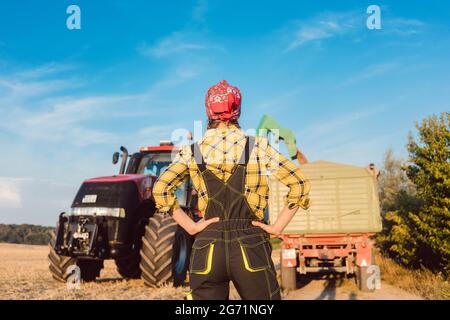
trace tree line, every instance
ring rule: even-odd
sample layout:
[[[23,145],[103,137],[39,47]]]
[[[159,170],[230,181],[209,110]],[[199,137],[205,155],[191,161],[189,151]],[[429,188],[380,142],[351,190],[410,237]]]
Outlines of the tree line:
[[[0,224],[0,242],[13,243],[21,244],[44,245],[48,244],[51,238],[51,233],[55,228],[36,225],[26,224]]]

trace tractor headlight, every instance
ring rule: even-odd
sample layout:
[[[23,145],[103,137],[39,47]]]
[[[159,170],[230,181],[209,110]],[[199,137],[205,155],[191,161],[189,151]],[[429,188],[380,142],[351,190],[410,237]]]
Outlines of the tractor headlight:
[[[90,216],[104,216],[117,217],[124,218],[125,216],[125,209],[123,208],[117,208],[97,207],[77,207],[71,209],[71,213],[72,215],[81,216],[85,215]]]

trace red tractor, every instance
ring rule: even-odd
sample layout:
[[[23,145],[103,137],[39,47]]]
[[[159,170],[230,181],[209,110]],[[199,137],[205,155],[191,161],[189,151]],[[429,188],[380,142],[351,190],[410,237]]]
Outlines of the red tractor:
[[[92,281],[99,277],[105,259],[114,259],[118,272],[125,278],[142,278],[147,286],[156,287],[172,280],[176,286],[183,285],[186,277],[193,238],[180,228],[170,216],[156,213],[155,204],[152,194],[152,188],[159,175],[168,167],[177,148],[171,142],[161,142],[160,146],[141,147],[140,151],[129,156],[126,148],[121,147],[122,154],[115,152],[112,159],[115,165],[122,156],[119,174],[85,180],[78,191],[72,204],[70,212],[64,212],[60,214],[54,238],[51,243],[49,256],[50,268],[53,278],[60,281],[66,281],[72,270],[69,266],[76,265],[79,269],[82,281]],[[177,194],[180,204],[194,219],[198,219],[196,209],[196,198],[193,194],[191,181],[187,180],[178,190]]]

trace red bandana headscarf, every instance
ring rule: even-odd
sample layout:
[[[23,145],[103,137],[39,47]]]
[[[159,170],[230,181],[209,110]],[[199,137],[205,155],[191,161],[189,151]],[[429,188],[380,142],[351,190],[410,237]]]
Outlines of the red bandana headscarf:
[[[224,121],[237,120],[240,115],[241,103],[242,97],[239,88],[230,85],[224,80],[223,80],[208,89],[205,100],[206,112],[209,119],[218,119]]]

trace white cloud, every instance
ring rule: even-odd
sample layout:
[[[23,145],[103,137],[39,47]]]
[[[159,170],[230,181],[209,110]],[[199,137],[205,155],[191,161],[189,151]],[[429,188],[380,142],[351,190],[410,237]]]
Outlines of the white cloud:
[[[392,71],[399,66],[398,64],[393,62],[388,62],[386,63],[382,63],[378,64],[370,65],[360,72],[355,74],[343,82],[342,81],[341,86],[345,86],[360,82],[366,80],[384,75]]]
[[[167,37],[160,39],[155,45],[149,45],[144,42],[137,48],[138,52],[144,55],[149,56],[153,56],[159,58],[179,53],[184,53],[188,51],[199,50],[204,50],[208,48],[207,45],[203,44],[198,40],[194,39],[192,33],[191,35],[183,32],[174,32]]]
[[[330,136],[335,133],[339,131],[343,128],[347,127],[353,123],[362,121],[363,120],[376,115],[385,109],[381,107],[376,108],[366,108],[359,111],[354,111],[350,113],[342,115],[338,117],[317,123],[312,124],[302,130],[297,136],[301,137],[304,136],[308,136],[310,140],[314,140],[319,138],[323,136]]]
[[[148,138],[149,136],[166,137],[167,139],[167,129],[172,126],[170,125],[166,125],[162,126],[153,126],[141,128],[138,132],[138,136],[141,138]]]
[[[368,17],[358,12],[335,12],[333,13],[321,13],[310,19],[300,21],[296,21],[289,23],[288,27],[283,30],[284,34],[288,39],[288,43],[283,52],[288,52],[310,43],[319,42],[323,40],[330,39],[338,36],[367,31],[365,20]],[[387,18],[382,19],[382,34],[388,34],[398,36],[408,36],[417,34],[423,31],[426,26],[425,22],[415,19],[409,19],[398,17]]]
[[[6,75],[0,73],[0,104],[11,104],[11,102],[23,101],[28,98],[32,98],[62,91],[71,88],[78,88],[84,84],[79,79],[67,78],[62,79],[48,78],[57,75],[64,71],[72,69],[74,66],[66,64],[50,63],[41,66],[23,70]]]
[[[127,133],[119,132],[115,130],[98,128],[98,122],[115,121],[125,118],[137,118],[163,113],[166,105],[158,101],[158,96],[164,96],[164,92],[198,76],[202,71],[202,67],[198,64],[191,64],[179,63],[168,69],[167,75],[151,85],[149,89],[134,94],[86,95],[79,97],[64,95],[58,91],[63,85],[71,81],[63,79],[48,80],[46,76],[53,76],[65,68],[51,64],[22,71],[9,75],[0,75],[0,116],[2,120],[0,124],[0,130],[24,138],[29,142],[36,141],[57,143],[62,141],[66,145],[72,145],[82,147],[95,144],[117,144],[127,138],[137,135],[139,128]]]
[[[173,66],[169,71],[170,76],[164,77],[157,82],[151,89],[152,92],[157,92],[162,89],[167,88],[171,88],[183,83],[200,75],[204,68],[207,62],[203,60],[196,63],[192,62],[191,64],[181,64]]]
[[[141,128],[136,135],[136,141],[144,141],[148,145],[155,145],[159,144],[163,140],[167,140],[171,139],[171,133],[178,129],[176,124],[166,124],[168,125],[160,126],[157,125],[148,127]]]
[[[17,79],[8,79],[0,76],[0,91],[3,95],[6,92],[11,96],[23,99],[30,97],[46,94],[66,89],[74,85],[71,80],[57,80],[35,81],[25,81]],[[2,101],[6,98],[3,96]]]
[[[211,43],[208,39],[208,29],[205,23],[205,17],[210,3],[206,0],[197,0],[192,10],[190,18],[184,27],[178,30],[172,32],[166,36],[161,38],[154,43],[150,44],[144,41],[137,46],[137,50],[141,55],[152,57],[161,58],[184,55],[185,57],[187,53],[192,52],[198,53],[201,51],[215,50],[226,51],[221,45]]]
[[[21,105],[15,108],[2,111],[4,121],[0,123],[0,128],[12,133],[26,138],[32,141],[35,140],[53,142],[62,142],[82,146],[90,144],[113,142],[115,135],[108,132],[89,128],[82,123],[93,119],[110,106],[110,103],[116,103],[112,107],[119,105],[120,97],[115,99],[104,97],[91,97],[78,99],[74,98],[56,99],[50,99],[46,101],[49,105],[44,104],[44,106],[36,105],[31,109]]]
[[[54,225],[57,219],[59,213],[68,209],[79,185],[80,181],[74,184],[49,179],[6,177],[0,177],[0,223],[31,223],[47,225]],[[58,179],[64,179],[63,176]]]
[[[26,70],[16,73],[16,76],[20,78],[24,78],[28,79],[33,78],[41,78],[48,75],[53,75],[58,74],[65,71],[71,70],[76,67],[74,66],[76,65],[68,64],[63,64],[54,62],[50,62],[40,66]]]
[[[29,179],[20,178],[0,177],[0,208],[7,208],[9,209],[14,208],[14,209],[18,208],[22,208],[22,199],[20,191],[20,183]]]
[[[395,18],[391,19],[387,19],[383,20],[383,29],[388,33],[400,36],[409,36],[418,34],[424,31],[426,24],[422,21],[416,19]]]
[[[308,43],[322,40],[334,37],[338,35],[347,33],[355,30],[359,17],[354,13],[327,13],[323,14],[320,14],[309,20],[291,22],[289,29],[284,32],[288,32],[289,43],[285,49],[286,52],[293,50]]]
[[[291,42],[286,50],[287,51],[291,50],[304,44],[311,41],[324,39],[329,38],[333,36],[333,33],[332,33],[327,30],[329,28],[311,27],[302,27],[301,29],[297,31],[295,39]]]
[[[282,93],[278,95],[273,95],[270,98],[265,96],[256,104],[258,106],[257,110],[268,110],[275,107],[278,111],[282,111],[286,108],[289,108],[291,101],[297,101],[297,97],[302,93],[306,91],[304,84],[293,88]]]
[[[326,159],[329,161],[333,161],[341,163],[347,163],[361,166],[365,166],[371,163],[380,163],[382,156],[382,152],[379,150],[385,150],[386,146],[393,137],[394,135],[390,133],[380,134],[372,137],[361,139],[353,137],[346,138],[342,137],[338,137],[333,143],[315,143],[311,149],[315,155],[310,159],[317,159],[316,156],[320,155],[321,159]]]

